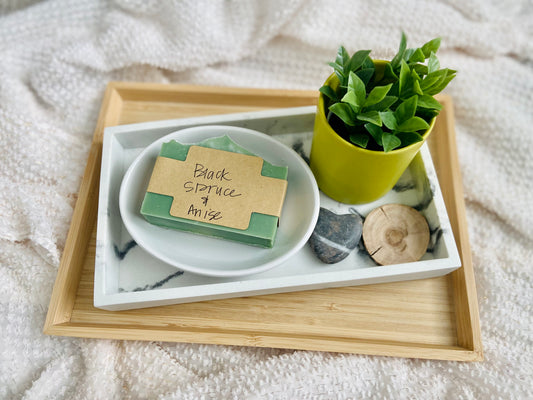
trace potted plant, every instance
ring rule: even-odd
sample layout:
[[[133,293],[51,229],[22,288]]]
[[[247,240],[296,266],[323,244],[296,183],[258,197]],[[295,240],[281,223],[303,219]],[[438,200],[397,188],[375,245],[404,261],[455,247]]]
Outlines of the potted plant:
[[[327,195],[340,202],[353,204],[368,203],[381,197],[393,187],[429,135],[435,123],[435,119],[443,106],[433,97],[443,90],[455,76],[456,71],[447,68],[441,69],[436,53],[440,45],[440,38],[433,39],[419,48],[407,48],[407,36],[402,32],[399,50],[391,61],[373,60],[370,56],[371,50],[360,50],[350,56],[344,47],[340,45],[335,62],[330,63],[334,72],[320,89],[319,99],[310,156],[310,165],[320,189]]]

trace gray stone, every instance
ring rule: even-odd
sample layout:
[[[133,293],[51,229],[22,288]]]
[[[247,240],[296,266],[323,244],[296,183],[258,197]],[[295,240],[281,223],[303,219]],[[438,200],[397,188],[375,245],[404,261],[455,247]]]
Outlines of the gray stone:
[[[340,261],[347,257],[358,244],[361,238],[363,222],[360,216],[356,214],[346,214],[338,215],[324,208],[321,208],[316,226],[309,240],[309,245],[317,257],[325,263],[332,264]]]

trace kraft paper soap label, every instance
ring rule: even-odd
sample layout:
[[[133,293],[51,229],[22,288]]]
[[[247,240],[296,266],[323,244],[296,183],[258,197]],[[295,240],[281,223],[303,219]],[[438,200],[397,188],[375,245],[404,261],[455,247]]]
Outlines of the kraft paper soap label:
[[[147,191],[173,197],[170,215],[177,217],[244,230],[248,228],[252,211],[280,217],[287,188],[287,181],[261,175],[263,159],[259,157],[198,146],[191,146],[185,161],[162,157],[157,158]]]

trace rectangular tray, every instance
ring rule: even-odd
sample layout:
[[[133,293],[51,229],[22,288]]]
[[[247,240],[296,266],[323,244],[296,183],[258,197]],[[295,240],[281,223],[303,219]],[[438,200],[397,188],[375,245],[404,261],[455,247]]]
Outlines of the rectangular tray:
[[[478,361],[483,359],[474,275],[468,237],[461,179],[456,152],[452,100],[448,97],[440,97],[444,107],[428,143],[430,148],[463,266],[448,275],[428,279],[217,300],[122,311],[107,311],[93,307],[95,247],[97,206],[103,133],[105,127],[139,122],[287,107],[296,107],[316,104],[317,92],[134,83],[110,83],[106,91],[62,258],[55,283],[44,328],[45,334],[98,338],[172,341],[300,349],[447,360]]]
[[[249,128],[268,134],[289,146],[298,149],[304,158],[308,159],[313,131],[316,106],[301,107],[169,120],[108,127],[104,132],[102,169],[100,184],[96,255],[94,306],[109,310],[120,310],[216,299],[388,282],[435,277],[449,273],[460,266],[460,261],[435,171],[428,148],[424,145],[395,187],[384,197],[374,202],[356,206],[341,204],[321,194],[320,206],[339,214],[356,213],[363,216],[383,204],[398,203],[413,207],[421,212],[428,222],[431,234],[428,250],[420,261],[395,265],[377,266],[363,249],[353,251],[341,262],[331,265],[322,263],[307,245],[282,264],[264,273],[234,278],[213,278],[179,271],[154,257],[134,242],[122,221],[118,207],[118,200],[122,178],[134,159],[152,142],[170,133],[193,126],[212,125],[225,125]]]

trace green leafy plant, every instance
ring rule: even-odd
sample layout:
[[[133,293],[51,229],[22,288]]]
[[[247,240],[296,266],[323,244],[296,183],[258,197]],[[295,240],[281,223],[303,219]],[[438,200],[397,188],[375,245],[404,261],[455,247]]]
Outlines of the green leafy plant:
[[[325,85],[319,89],[326,101],[327,118],[331,126],[341,137],[362,148],[387,152],[423,140],[422,135],[430,126],[431,120],[438,114],[443,106],[433,97],[442,91],[455,76],[457,72],[448,68],[441,69],[436,53],[440,46],[441,39],[437,38],[425,43],[421,48],[407,48],[407,36],[402,32],[399,50],[391,61],[386,61],[382,72],[378,72],[375,62],[370,56],[371,50],[359,50],[351,56],[343,46],[339,47],[335,62],[329,63],[338,79],[338,85]]]

